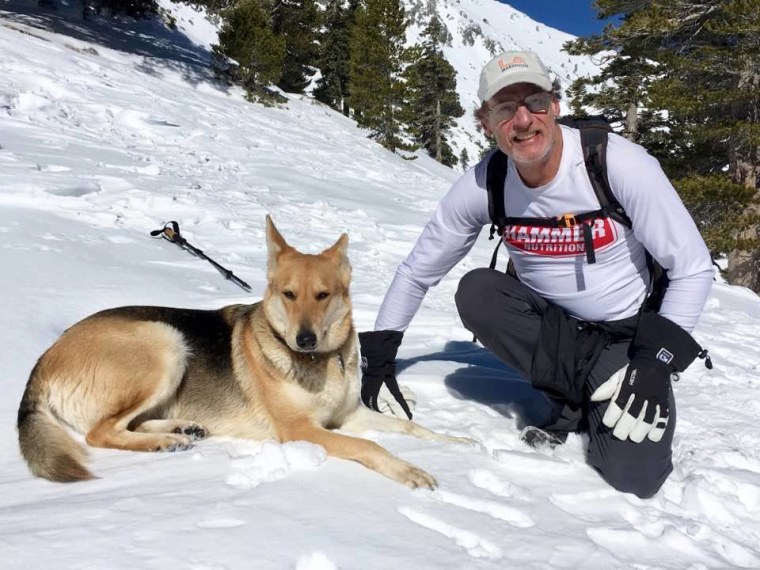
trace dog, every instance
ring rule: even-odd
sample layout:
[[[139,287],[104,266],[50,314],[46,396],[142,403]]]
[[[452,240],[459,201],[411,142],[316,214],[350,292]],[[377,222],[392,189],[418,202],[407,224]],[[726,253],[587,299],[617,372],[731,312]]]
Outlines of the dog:
[[[267,287],[262,300],[252,305],[233,305],[214,310],[143,306],[119,307],[95,313],[72,326],[40,357],[31,373],[18,412],[19,447],[33,474],[60,483],[94,478],[85,466],[86,450],[65,428],[81,433],[90,446],[137,451],[176,451],[191,448],[194,441],[211,435],[284,442],[302,440],[323,446],[329,456],[352,460],[412,488],[437,486],[433,476],[392,454],[373,441],[333,431],[359,433],[368,430],[402,433],[429,440],[470,443],[469,439],[438,434],[407,420],[377,413],[361,404],[357,342],[349,290],[351,267],[347,256],[348,236],[344,232],[334,245],[316,255],[304,254],[288,245],[267,215]]]

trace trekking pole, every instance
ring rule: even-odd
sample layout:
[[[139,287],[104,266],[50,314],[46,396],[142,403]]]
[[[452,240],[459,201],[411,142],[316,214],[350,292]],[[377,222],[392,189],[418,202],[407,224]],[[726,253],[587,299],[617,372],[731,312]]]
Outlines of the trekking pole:
[[[150,234],[153,238],[159,236],[179,246],[192,254],[209,262],[227,279],[232,281],[246,291],[251,293],[251,286],[244,281],[233,274],[233,272],[225,268],[209,257],[201,250],[188,243],[186,239],[181,236],[177,221],[170,221],[161,229],[151,231]]]

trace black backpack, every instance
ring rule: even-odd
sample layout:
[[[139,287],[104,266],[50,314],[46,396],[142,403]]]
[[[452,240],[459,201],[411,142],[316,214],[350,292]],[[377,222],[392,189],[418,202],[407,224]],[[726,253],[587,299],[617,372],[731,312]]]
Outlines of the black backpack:
[[[614,195],[608,181],[606,158],[608,135],[613,130],[605,117],[600,115],[557,119],[559,123],[580,130],[581,141],[585,164],[590,181],[600,205],[598,210],[556,217],[536,218],[506,217],[504,203],[504,188],[507,171],[508,157],[498,149],[490,158],[487,167],[486,183],[489,203],[489,213],[492,223],[489,235],[491,241],[496,233],[501,239],[507,225],[523,225],[560,228],[573,227],[582,223],[586,257],[589,264],[596,263],[592,237],[591,222],[595,219],[608,217],[631,229],[632,223],[622,206]],[[645,304],[648,309],[658,310],[668,282],[666,273],[647,251],[647,263],[650,270],[651,292]],[[502,240],[500,239],[491,259],[490,268],[495,268],[498,250]],[[507,269],[507,274],[517,277],[511,259]]]

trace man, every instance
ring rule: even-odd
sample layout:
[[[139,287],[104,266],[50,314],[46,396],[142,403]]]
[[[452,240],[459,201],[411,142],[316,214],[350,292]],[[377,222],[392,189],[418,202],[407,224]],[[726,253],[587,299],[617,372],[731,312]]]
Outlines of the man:
[[[460,282],[455,300],[462,322],[485,347],[547,393],[556,413],[549,425],[526,429],[522,437],[529,445],[560,444],[570,431],[588,430],[588,460],[614,488],[643,497],[654,495],[672,470],[671,447],[676,420],[670,374],[683,370],[697,357],[707,355],[690,336],[711,288],[713,275],[710,255],[694,223],[655,159],[639,146],[611,133],[606,154],[608,185],[632,222],[631,228],[602,213],[586,169],[578,130],[559,125],[558,89],[537,55],[531,52],[505,52],[492,59],[482,70],[478,95],[482,103],[475,116],[508,159],[504,190],[505,214],[513,223],[502,233],[514,270],[514,277],[486,267],[469,272]],[[379,391],[387,387],[410,418],[411,413],[395,379],[395,357],[405,331],[429,289],[471,250],[483,226],[490,223],[486,183],[488,156],[456,182],[440,203],[406,260],[400,265],[380,309],[373,331],[360,334],[364,371],[361,396],[367,406],[380,410]],[[653,258],[667,273],[669,283],[657,308],[646,302],[652,287]],[[540,220],[570,219],[569,228],[541,233]],[[575,219],[597,210],[601,215],[572,227]]]

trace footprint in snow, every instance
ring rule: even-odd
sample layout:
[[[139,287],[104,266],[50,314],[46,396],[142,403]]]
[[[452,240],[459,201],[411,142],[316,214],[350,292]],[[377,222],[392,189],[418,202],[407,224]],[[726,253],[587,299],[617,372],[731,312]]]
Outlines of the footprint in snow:
[[[531,527],[536,524],[531,517],[518,509],[499,502],[475,498],[439,490],[433,492],[432,496],[442,502],[465,509],[485,514],[499,520],[506,522],[514,527],[525,528]]]
[[[478,488],[489,492],[498,497],[508,498],[518,494],[522,495],[524,490],[514,485],[509,481],[505,481],[503,477],[491,471],[483,469],[469,471],[468,477],[471,483]]]
[[[565,512],[582,521],[594,523],[605,521],[622,519],[631,520],[640,513],[637,508],[630,505],[628,497],[612,488],[584,492],[564,493],[552,493],[549,498],[550,502]]]
[[[492,560],[497,560],[503,557],[503,553],[499,547],[475,533],[469,530],[456,527],[434,517],[409,508],[400,508],[399,512],[413,522],[421,526],[438,533],[454,541],[459,547],[464,549],[472,556],[476,558],[486,558]]]
[[[79,197],[94,193],[100,192],[101,188],[99,184],[95,182],[84,182],[83,184],[67,187],[53,188],[49,188],[44,191],[50,194],[57,196],[72,197]]]
[[[729,567],[757,568],[760,560],[745,548],[724,537],[713,535],[711,541],[698,541],[670,523],[663,521],[657,524],[644,523],[627,528],[593,527],[587,529],[586,534],[593,543],[623,559],[638,560],[640,567],[661,567],[664,552],[679,552],[679,567],[687,568],[724,568]],[[715,556],[710,550],[714,551],[719,557]]]
[[[296,570],[337,570],[338,566],[323,553],[319,551],[299,558],[296,565]]]
[[[66,166],[61,165],[47,164],[37,164],[37,170],[44,172],[66,172],[71,170],[71,168]]]
[[[239,527],[247,524],[244,520],[234,519],[218,518],[220,519],[207,519],[196,523],[195,526],[201,529],[226,529]]]
[[[230,456],[233,470],[228,476],[225,482],[229,485],[238,489],[245,490],[253,489],[263,482],[274,481],[286,477],[291,471],[315,469],[326,460],[326,453],[322,447],[306,442],[301,441],[282,444],[272,441],[257,442],[237,440],[228,444],[228,452]]]

